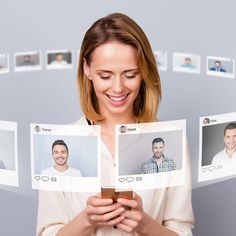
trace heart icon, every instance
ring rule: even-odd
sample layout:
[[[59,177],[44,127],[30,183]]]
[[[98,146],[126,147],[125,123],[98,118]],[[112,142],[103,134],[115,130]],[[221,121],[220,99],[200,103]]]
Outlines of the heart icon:
[[[38,182],[40,180],[40,176],[34,176],[34,177]]]
[[[121,183],[125,181],[125,178],[119,178],[119,180]]]

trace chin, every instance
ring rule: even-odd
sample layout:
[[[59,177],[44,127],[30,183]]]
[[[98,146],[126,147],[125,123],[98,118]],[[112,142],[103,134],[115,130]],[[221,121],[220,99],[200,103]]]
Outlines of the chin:
[[[125,106],[122,106],[118,107],[113,107],[109,109],[110,113],[116,115],[122,115],[129,114],[130,112],[130,108],[126,106],[124,107]]]

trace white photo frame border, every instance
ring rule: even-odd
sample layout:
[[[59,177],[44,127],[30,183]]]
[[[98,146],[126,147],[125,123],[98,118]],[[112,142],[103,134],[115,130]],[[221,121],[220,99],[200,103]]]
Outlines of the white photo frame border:
[[[141,190],[162,188],[182,185],[185,183],[186,161],[187,156],[186,151],[186,120],[177,120],[173,121],[168,121],[139,124],[124,124],[116,125],[115,130],[115,162],[117,163],[115,169],[115,187],[120,189],[124,189]],[[181,169],[151,174],[126,175],[119,175],[119,140],[118,136],[121,135],[143,133],[149,133],[173,131],[182,130],[182,167]],[[126,126],[128,131],[125,133],[120,134],[119,130],[122,125]]]
[[[6,56],[7,62],[7,67],[5,68],[0,69],[0,74],[5,74],[10,72],[10,66],[9,61],[10,63],[9,54],[7,53],[0,53],[0,57],[2,57]]]
[[[236,120],[236,112],[234,113],[227,113],[218,115],[214,115],[201,117],[199,119],[199,153],[198,174],[198,182],[203,182],[207,181],[220,179],[228,176],[232,176],[236,174],[236,161],[234,163],[230,162],[227,162],[219,164],[214,164],[206,165],[202,166],[202,152],[203,132],[203,127],[207,126],[216,125],[222,124],[230,122],[235,122]],[[203,120],[207,118],[210,120],[210,124],[203,124]],[[232,164],[235,164],[235,168],[232,168]]]
[[[42,69],[42,55],[41,51],[27,51],[25,52],[20,52],[14,53],[14,71],[17,72],[23,72],[34,71],[38,71]],[[39,64],[37,65],[18,66],[17,65],[16,60],[18,55],[19,56],[26,56],[29,55],[38,55],[39,59]]]
[[[4,121],[0,120],[0,130],[9,131],[14,132],[14,147],[15,153],[14,151],[15,160],[14,158],[15,166],[15,170],[12,170],[0,169],[0,184],[10,186],[19,187],[19,178],[18,159],[18,151],[17,132],[17,124],[16,122],[8,121]]]
[[[168,67],[168,53],[166,51],[162,51],[156,50],[154,51],[153,52],[153,53],[155,57],[158,70],[163,71],[167,71]],[[159,54],[162,54],[164,59],[164,65],[158,65],[158,58],[157,60]]]
[[[100,131],[100,126],[96,125],[91,126],[83,125],[58,125],[42,124],[30,123],[31,147],[31,181],[33,189],[39,189],[53,191],[78,192],[96,192],[100,191],[101,185],[101,177],[100,148],[101,144]],[[35,134],[41,135],[52,136],[56,135],[61,136],[97,136],[97,177],[77,177],[55,176],[45,176],[41,174],[35,174],[35,166],[34,147],[33,142]],[[36,126],[40,127],[40,132],[35,131]]]
[[[200,54],[192,53],[186,53],[174,52],[172,56],[173,64],[173,71],[175,72],[179,72],[195,74],[200,74],[201,70],[201,58]],[[195,67],[197,67],[192,69],[190,68],[185,68],[180,65],[176,65],[177,57],[179,57],[183,58],[183,59],[188,57],[192,59],[194,58],[196,59],[196,63]]]
[[[229,58],[214,56],[207,56],[206,59],[206,74],[209,76],[220,77],[225,78],[229,78],[234,79],[235,77],[235,59],[233,58]],[[232,71],[233,69],[232,73],[222,72],[218,71],[214,71],[210,70],[209,65],[209,60],[218,60],[222,62],[222,61],[225,62],[232,62]]]
[[[73,67],[73,60],[74,62],[73,50],[69,49],[59,49],[57,50],[47,50],[45,54],[45,59],[46,69],[49,70],[55,70],[72,69]],[[49,63],[48,60],[48,55],[51,54],[55,54],[58,53],[70,53],[71,55],[71,63],[69,63],[66,65],[57,66],[48,64]]]

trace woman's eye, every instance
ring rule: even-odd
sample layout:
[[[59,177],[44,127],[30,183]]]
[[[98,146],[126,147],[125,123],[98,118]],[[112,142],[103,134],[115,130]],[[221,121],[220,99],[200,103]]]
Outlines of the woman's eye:
[[[107,75],[107,76],[100,75],[100,78],[103,79],[108,79],[112,76]]]
[[[135,78],[136,75],[135,74],[133,75],[125,75],[126,78],[130,79]]]

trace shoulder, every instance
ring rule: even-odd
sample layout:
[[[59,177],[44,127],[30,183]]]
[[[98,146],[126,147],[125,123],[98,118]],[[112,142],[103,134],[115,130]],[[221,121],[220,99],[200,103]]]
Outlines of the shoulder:
[[[224,149],[222,150],[215,155],[215,157],[220,157],[226,154],[226,150]]]
[[[56,65],[59,64],[55,61],[51,61],[50,65]]]
[[[174,164],[174,160],[171,158],[165,156],[164,159],[164,161],[169,162],[173,162]]]
[[[147,161],[143,162],[143,165],[147,165],[153,162],[153,158],[148,159]]]
[[[53,169],[54,168],[51,167],[47,168],[43,170],[42,170],[41,174],[46,175],[51,175],[53,173]]]
[[[82,176],[80,171],[77,169],[70,167],[70,169],[69,170],[71,175],[73,176],[77,176],[78,177]]]
[[[225,156],[225,149],[223,149],[223,150],[217,153],[213,158],[212,162],[216,162],[221,160],[221,158]]]

